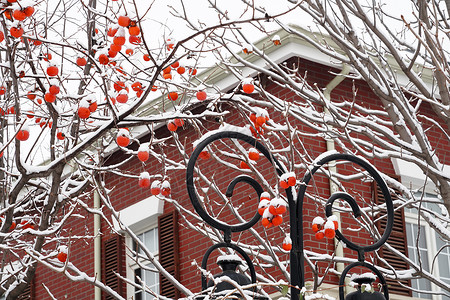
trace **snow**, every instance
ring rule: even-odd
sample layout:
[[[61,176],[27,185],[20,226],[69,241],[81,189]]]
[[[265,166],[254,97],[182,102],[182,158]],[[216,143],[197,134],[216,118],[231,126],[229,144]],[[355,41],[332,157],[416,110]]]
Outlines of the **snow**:
[[[283,174],[280,177],[280,181],[288,181],[288,179],[292,177],[295,178],[295,172],[287,172]]]
[[[269,206],[270,202],[269,200],[265,199],[264,199],[260,201],[258,207],[258,209],[265,208]]]
[[[327,216],[327,220],[332,221],[338,221],[338,217],[336,215],[332,215],[328,217]]]
[[[240,256],[233,254],[228,254],[226,255],[221,255],[217,257],[216,263],[223,262],[233,262],[235,261],[241,263],[239,264],[243,264],[243,261]]]
[[[247,127],[240,127],[226,123],[222,123],[224,124],[218,129],[209,131],[203,135],[197,140],[193,143],[194,147],[209,137],[217,133],[222,132],[230,131],[233,132],[237,132],[250,136],[252,136],[250,129]]]
[[[367,278],[372,280],[376,280],[377,278],[378,277],[374,274],[370,272],[366,272],[366,273],[359,274],[353,273],[350,279],[353,281],[364,278]]]
[[[142,179],[150,179],[150,175],[149,173],[145,171],[146,172],[141,172],[139,176],[140,181]]]
[[[276,197],[270,200],[270,205],[275,207],[282,206],[287,206],[287,204],[286,200],[283,199],[278,197]]]
[[[271,200],[270,199],[270,194],[267,192],[263,192],[262,194],[261,192],[260,199],[264,200],[265,199]],[[0,147],[1,149],[1,145]]]
[[[157,180],[154,180],[151,185],[151,189],[158,188],[162,187],[161,186],[161,181]]]
[[[167,188],[171,189],[169,188],[171,188],[170,183],[168,180],[164,180],[161,185],[161,187],[162,189]]]
[[[130,132],[126,129],[122,128],[118,130],[117,136],[121,136],[128,137],[129,139],[130,135]]]
[[[318,293],[313,293],[310,295],[305,295],[304,298],[306,300],[313,300],[320,299],[331,300],[335,300],[337,299],[333,297],[326,294]]]
[[[312,222],[312,224],[314,224],[323,225],[325,222],[323,218],[319,216],[318,216],[314,218]]]

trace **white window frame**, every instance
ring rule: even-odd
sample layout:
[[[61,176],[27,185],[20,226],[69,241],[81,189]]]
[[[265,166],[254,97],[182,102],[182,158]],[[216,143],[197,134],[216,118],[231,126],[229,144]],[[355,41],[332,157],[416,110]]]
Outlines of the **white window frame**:
[[[131,249],[132,251],[134,247],[132,238],[128,235],[126,235],[126,243],[128,251],[126,263],[127,267],[127,278],[134,282],[135,280],[135,270],[140,267],[136,261],[132,257]],[[135,233],[137,236],[141,234],[158,228],[157,224],[150,224],[144,228],[140,231]],[[127,290],[127,299],[135,299],[135,287],[128,285]],[[148,260],[142,259],[138,263],[147,264],[151,263]],[[153,254],[157,260],[158,259],[159,249],[158,248]],[[158,239],[158,232],[156,237]],[[159,285],[159,279],[158,282]]]
[[[425,235],[425,240],[427,248],[427,257],[421,257],[422,260],[427,259],[430,269],[429,271],[433,270],[432,275],[439,278],[440,274],[439,269],[439,264],[437,260],[434,261],[434,265],[432,265],[434,257],[439,249],[437,249],[436,240],[436,233],[426,221],[420,217],[420,225],[419,222],[419,218],[418,214],[411,212],[405,211],[405,223],[413,224],[419,226],[423,227],[424,231],[419,233]],[[432,295],[431,300],[447,300],[450,298],[445,298],[440,295]],[[441,289],[437,286],[431,282],[431,291],[435,292],[439,292]]]
[[[164,200],[154,196],[151,196],[125,208],[118,212],[121,222],[132,230],[135,235],[138,235],[158,227],[158,216],[162,215],[164,207]],[[136,281],[135,280],[134,270],[138,268],[138,264],[132,259],[133,242],[131,236],[125,232],[123,226],[120,226],[118,222],[113,217],[113,224],[115,229],[120,232],[125,234],[126,252],[126,278],[132,282]],[[127,284],[127,299],[135,299],[135,288],[131,284]],[[158,254],[158,250],[154,254],[157,258]]]
[[[396,174],[401,177],[401,181],[405,186],[410,186],[412,190],[419,190],[426,194],[428,198],[430,197],[436,196],[435,189],[436,188],[427,178],[420,168],[413,163],[401,159],[393,158],[391,160]],[[424,226],[424,231],[427,248],[428,249],[426,258],[430,267],[429,271],[433,270],[432,276],[439,277],[439,265],[436,260],[432,266],[434,256],[438,250],[436,244],[436,233],[424,219],[420,218],[418,214],[405,209],[404,213],[405,217],[405,223],[419,225],[419,219],[420,221],[420,226]],[[431,291],[435,292],[439,292],[441,289],[431,282]],[[432,300],[439,300],[448,299],[440,295],[432,295]],[[450,172],[450,165],[444,166],[444,171]]]

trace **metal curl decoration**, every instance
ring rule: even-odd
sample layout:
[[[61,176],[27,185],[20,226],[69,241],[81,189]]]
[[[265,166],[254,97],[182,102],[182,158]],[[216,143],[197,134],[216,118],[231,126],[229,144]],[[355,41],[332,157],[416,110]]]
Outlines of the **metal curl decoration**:
[[[346,244],[348,248],[357,252],[359,261],[348,266],[341,275],[340,281],[344,280],[348,271],[355,266],[364,266],[374,271],[381,281],[386,282],[380,272],[374,267],[364,262],[364,253],[379,249],[384,244],[391,234],[394,221],[393,203],[387,185],[378,172],[370,163],[363,159],[352,155],[333,152],[318,159],[311,170],[307,171],[301,182],[296,200],[294,200],[293,186],[285,190],[289,207],[290,229],[290,235],[292,242],[292,248],[290,255],[291,299],[299,299],[300,288],[304,286],[303,219],[303,203],[307,187],[314,174],[328,162],[340,160],[348,161],[358,165],[370,174],[380,188],[384,197],[387,211],[387,225],[381,238],[372,245],[360,246],[348,240],[340,231],[336,229],[336,238]],[[262,153],[275,168],[279,177],[287,171],[284,166],[271,155],[267,148],[254,138],[241,132],[229,131],[219,131],[209,135],[197,145],[188,162],[186,177],[188,194],[195,210],[205,222],[211,226],[224,232],[224,243],[212,247],[208,250],[207,255],[213,250],[219,247],[230,247],[241,253],[246,253],[236,245],[231,244],[231,233],[244,231],[254,226],[261,217],[258,213],[248,222],[235,225],[230,225],[213,218],[204,210],[198,198],[194,184],[194,170],[196,161],[203,149],[216,140],[225,139],[236,139],[247,143]],[[341,192],[336,192],[329,197],[325,210],[326,217],[331,216],[333,202],[338,199],[346,201],[350,206],[356,219],[361,216],[361,211],[355,199],[347,193]],[[227,188],[226,195],[231,196],[237,183],[244,182],[255,190],[259,197],[263,191],[261,185],[248,175],[240,175],[231,181]],[[387,285],[383,284],[385,295],[388,294]],[[344,299],[342,290],[342,297],[340,291],[340,300]],[[251,261],[244,257],[249,265]]]

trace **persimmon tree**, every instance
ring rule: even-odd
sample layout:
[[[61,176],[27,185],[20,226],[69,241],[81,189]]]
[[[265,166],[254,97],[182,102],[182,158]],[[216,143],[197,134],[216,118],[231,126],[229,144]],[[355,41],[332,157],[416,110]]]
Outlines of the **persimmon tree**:
[[[242,116],[239,126],[247,126],[245,132],[258,138],[285,167],[286,173],[280,182],[269,162],[257,164],[256,151],[234,141],[210,145],[207,151],[201,153],[197,172],[201,197],[209,203],[224,201],[226,207],[239,221],[247,218],[238,213],[246,208],[240,201],[228,201],[215,171],[227,166],[234,173],[246,173],[257,178],[275,204],[271,210],[281,215],[285,205],[284,189],[297,185],[301,176],[313,163],[317,155],[310,151],[304,137],[332,140],[345,153],[356,153],[368,159],[398,158],[414,163],[436,187],[437,194],[446,208],[439,213],[421,207],[425,199],[398,181],[384,176],[389,186],[400,191],[399,206],[417,207],[422,217],[448,243],[450,234],[446,227],[450,205],[450,177],[443,169],[448,159],[428,136],[429,131],[442,134],[441,144],[449,144],[449,100],[448,11],[443,3],[419,1],[410,4],[404,15],[393,15],[380,4],[368,6],[357,1],[288,1],[276,9],[243,0],[231,8],[213,1],[204,2],[205,14],[194,15],[187,1],[167,7],[177,21],[182,20],[188,27],[182,34],[163,26],[163,35],[146,24],[158,15],[152,4],[133,1],[42,1],[37,3],[7,0],[2,3],[0,115],[1,123],[1,243],[3,256],[0,290],[10,299],[16,298],[33,278],[38,262],[76,281],[85,281],[121,300],[120,295],[90,274],[85,274],[66,257],[71,237],[61,230],[68,219],[77,217],[75,211],[80,207],[93,214],[119,216],[110,200],[110,193],[101,178],[110,171],[120,175],[120,169],[128,160],[113,166],[106,165],[102,153],[115,148],[144,162],[151,158],[163,162],[167,173],[186,167],[190,151],[180,137],[185,125],[191,126],[201,137],[208,129],[203,120],[211,116],[224,125],[221,130],[245,130],[226,126],[225,121],[230,107]],[[294,65],[279,64],[266,55],[264,48],[252,43],[255,31],[266,37],[270,45],[282,47],[279,35],[287,33],[300,38],[337,62],[337,67],[345,70],[337,77],[365,82],[380,100],[381,106],[366,107],[358,98],[358,90],[348,99],[332,99]],[[253,243],[243,238],[238,244],[250,253],[256,253],[259,281],[280,290],[279,279],[288,282],[289,223],[265,216],[263,203],[260,207],[265,227],[278,226],[272,233],[252,229],[248,232]],[[215,241],[223,239],[221,233],[206,226],[197,226],[201,219],[170,196],[170,184],[162,174],[135,173],[136,185],[173,204],[190,227]],[[149,135],[157,124],[164,124],[172,133],[169,139],[184,159],[175,161],[151,148],[169,141],[154,139],[133,151],[128,146],[139,141],[135,128],[146,126]],[[220,90],[209,77],[199,76],[199,63],[212,61],[240,83],[230,91]],[[322,283],[317,265],[324,262],[326,272],[338,273],[335,262],[349,262],[346,258],[309,251],[306,259],[314,276],[314,289]],[[398,273],[389,268],[382,270],[391,276],[401,278],[424,277],[448,292],[450,286],[402,254],[396,253],[411,266],[409,270]],[[195,293],[171,277],[144,246],[143,254],[188,297]],[[284,22],[291,16],[309,17],[312,34]],[[279,86],[294,94],[296,99],[288,101],[267,89],[267,83]],[[94,189],[101,196],[103,209],[94,208],[85,198]],[[356,224],[375,239],[379,233],[369,220]],[[345,181],[354,177],[324,173],[346,190]],[[320,207],[325,201],[320,193],[307,194]],[[421,113],[424,105],[432,107],[432,116]],[[223,212],[210,205],[213,216],[221,217]],[[421,77],[431,70],[434,80],[430,82]],[[131,230],[123,226],[124,230],[143,247]],[[253,63],[250,57],[262,60],[264,64]],[[201,113],[191,107],[203,104]],[[272,275],[269,268],[278,268],[277,275]],[[366,178],[355,170],[357,179]],[[367,204],[368,209],[379,209],[372,204]],[[267,111],[283,118],[272,118]],[[329,229],[322,234],[332,237]]]

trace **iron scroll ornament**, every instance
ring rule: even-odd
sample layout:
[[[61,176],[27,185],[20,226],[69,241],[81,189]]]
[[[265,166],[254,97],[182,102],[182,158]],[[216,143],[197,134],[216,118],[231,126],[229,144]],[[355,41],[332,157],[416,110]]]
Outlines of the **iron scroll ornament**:
[[[303,219],[302,208],[307,187],[313,176],[317,171],[329,162],[340,160],[348,161],[358,165],[371,175],[384,196],[387,213],[387,223],[383,234],[380,239],[371,245],[361,246],[349,241],[340,231],[336,229],[336,237],[339,241],[343,241],[349,249],[356,251],[358,256],[358,262],[351,264],[344,271],[341,277],[345,277],[349,270],[357,265],[367,267],[374,271],[382,283],[385,295],[388,300],[388,290],[384,279],[378,270],[364,262],[364,254],[379,249],[388,239],[392,231],[394,220],[394,213],[392,199],[387,185],[377,170],[367,161],[354,155],[332,152],[317,159],[312,168],[303,176],[295,202],[293,186],[286,189],[286,196],[288,201],[290,226],[290,235],[292,242],[292,248],[290,255],[291,299],[299,299],[300,288],[304,286],[305,281],[304,276]],[[224,238],[225,244],[231,244],[231,233],[244,231],[255,225],[261,217],[258,213],[248,222],[232,225],[217,220],[205,211],[198,198],[194,183],[195,164],[200,154],[209,144],[221,139],[235,139],[245,142],[255,148],[268,159],[275,168],[279,177],[287,171],[284,166],[274,157],[270,153],[267,148],[253,137],[237,131],[217,131],[216,133],[212,133],[205,138],[197,145],[188,162],[186,176],[188,194],[195,210],[205,222],[211,226],[224,232]],[[333,194],[329,197],[325,210],[326,217],[331,216],[333,202],[338,199],[346,201],[350,206],[356,219],[362,215],[355,199],[349,193],[338,192]],[[263,189],[257,181],[246,175],[239,175],[228,184],[226,195],[231,197],[235,184],[242,182],[252,187],[260,197]],[[343,288],[340,284],[340,299],[343,300]]]

